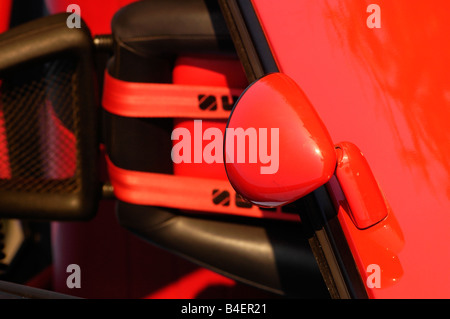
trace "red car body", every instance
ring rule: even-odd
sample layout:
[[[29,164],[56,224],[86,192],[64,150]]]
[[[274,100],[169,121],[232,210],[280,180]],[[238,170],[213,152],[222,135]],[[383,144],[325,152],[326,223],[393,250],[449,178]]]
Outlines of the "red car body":
[[[372,12],[366,12],[372,1],[320,1],[289,1],[283,2],[253,1],[255,8],[280,70],[293,78],[305,92],[320,115],[335,142],[352,141],[363,151],[391,209],[389,217],[383,222],[365,230],[356,229],[341,204],[339,216],[361,274],[368,276],[367,268],[371,263],[380,265],[382,276],[381,288],[368,289],[369,296],[375,298],[448,298],[448,277],[440,271],[432,271],[434,265],[446,265],[450,257],[445,249],[450,208],[449,186],[450,174],[448,159],[450,138],[448,123],[450,114],[448,94],[448,55],[450,46],[441,38],[450,32],[444,18],[448,8],[448,2],[414,4],[407,1],[376,1],[380,8],[381,28],[369,28],[366,22]],[[337,193],[336,201],[343,199]]]

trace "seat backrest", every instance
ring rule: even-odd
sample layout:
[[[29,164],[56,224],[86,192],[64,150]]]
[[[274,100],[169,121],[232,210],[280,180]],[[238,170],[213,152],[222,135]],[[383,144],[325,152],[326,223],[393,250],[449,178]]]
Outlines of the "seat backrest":
[[[93,35],[110,34],[111,32],[111,20],[113,16],[119,9],[128,4],[138,0],[97,0],[93,1],[89,0],[45,0],[46,7],[50,14],[54,14],[66,12],[73,7],[68,7],[74,4],[79,7],[80,15],[88,26]]]

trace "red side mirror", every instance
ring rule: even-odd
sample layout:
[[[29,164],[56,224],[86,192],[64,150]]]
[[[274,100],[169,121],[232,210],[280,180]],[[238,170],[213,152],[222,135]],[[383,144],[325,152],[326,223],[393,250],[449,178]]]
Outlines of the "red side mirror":
[[[224,159],[226,171],[229,179],[236,191],[255,204],[262,206],[271,207],[282,205],[295,201],[326,183],[332,176],[336,167],[336,154],[330,135],[316,112],[298,85],[286,75],[279,73],[274,73],[265,76],[250,85],[238,100],[231,114],[227,125],[224,142]]]

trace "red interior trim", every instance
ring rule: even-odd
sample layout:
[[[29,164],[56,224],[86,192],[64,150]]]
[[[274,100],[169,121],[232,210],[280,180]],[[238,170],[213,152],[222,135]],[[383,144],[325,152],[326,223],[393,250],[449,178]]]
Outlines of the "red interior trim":
[[[0,32],[4,32],[4,31],[8,30],[10,22],[11,11],[12,7],[12,0],[0,0]]]

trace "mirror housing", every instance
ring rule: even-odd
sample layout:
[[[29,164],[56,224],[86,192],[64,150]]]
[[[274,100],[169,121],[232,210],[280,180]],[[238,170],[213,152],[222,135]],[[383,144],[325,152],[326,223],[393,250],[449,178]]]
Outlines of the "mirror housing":
[[[275,207],[287,204],[296,200],[313,191],[327,182],[332,176],[336,167],[336,154],[332,140],[325,126],[307,98],[296,82],[283,73],[271,73],[252,83],[242,94],[235,105],[228,120],[224,141],[224,161],[227,174],[230,182],[237,192],[254,204],[265,207]]]

